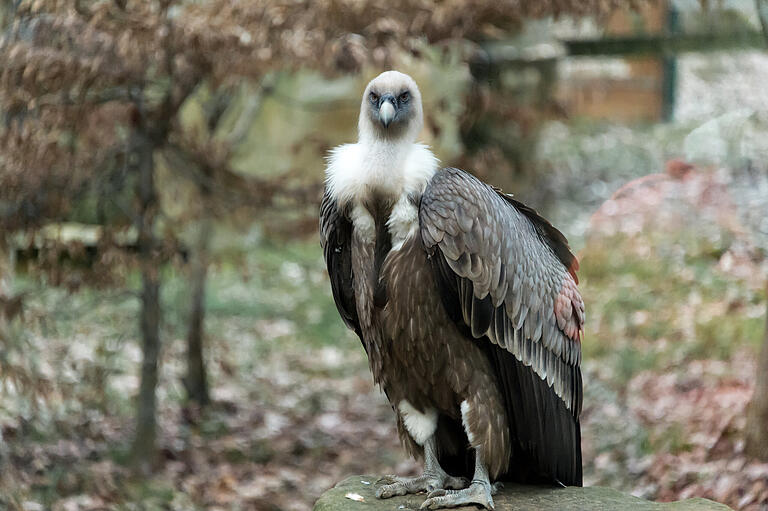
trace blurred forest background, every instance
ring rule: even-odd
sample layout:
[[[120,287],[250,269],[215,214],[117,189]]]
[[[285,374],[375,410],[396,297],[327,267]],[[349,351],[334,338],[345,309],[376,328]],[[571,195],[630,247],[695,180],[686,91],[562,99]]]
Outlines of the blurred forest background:
[[[14,510],[306,510],[323,491],[348,474],[417,472],[398,444],[390,406],[372,383],[363,349],[335,311],[318,241],[317,218],[325,156],[330,147],[355,140],[359,97],[368,79],[391,67],[414,75],[426,102],[423,138],[446,164],[464,167],[537,208],[567,235],[581,260],[581,290],[587,305],[582,426],[586,484],[609,486],[660,501],[703,495],[739,509],[768,510],[768,346],[766,327],[766,258],[768,246],[768,4],[762,0],[579,1],[399,0],[384,7],[368,0],[278,1],[170,0],[3,0],[0,14],[0,508]]]

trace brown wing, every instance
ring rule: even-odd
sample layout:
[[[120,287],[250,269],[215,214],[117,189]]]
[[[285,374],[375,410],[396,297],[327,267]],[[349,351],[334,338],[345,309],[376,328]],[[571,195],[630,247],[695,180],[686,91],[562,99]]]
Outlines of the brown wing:
[[[580,340],[584,317],[584,305],[576,287],[575,272],[577,264],[563,235],[533,210],[460,170],[448,168],[438,172],[425,190],[420,207],[420,225],[423,242],[431,257],[446,308],[456,321],[484,347],[496,367],[499,384],[506,401],[508,417],[519,451],[513,455],[531,458],[542,474],[565,484],[581,484],[580,415],[582,399],[582,385],[580,367]]]
[[[340,314],[347,327],[353,330],[362,340],[362,334],[355,304],[350,244],[352,233],[352,225],[349,219],[342,212],[326,190],[321,203],[320,216],[320,229],[321,243],[331,283],[332,291],[335,303]]]

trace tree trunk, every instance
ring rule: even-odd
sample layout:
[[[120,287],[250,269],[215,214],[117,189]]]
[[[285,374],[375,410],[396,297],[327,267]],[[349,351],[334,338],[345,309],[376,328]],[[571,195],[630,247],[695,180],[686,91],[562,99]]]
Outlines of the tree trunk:
[[[142,277],[140,324],[143,356],[139,394],[137,400],[136,431],[131,453],[131,459],[134,469],[145,474],[150,472],[154,465],[156,454],[155,442],[156,438],[156,390],[158,379],[158,364],[160,348],[159,328],[160,320],[160,287],[158,262],[155,257],[154,225],[157,212],[157,199],[154,180],[154,169],[153,146],[146,131],[143,126],[136,129],[134,150],[137,158],[138,171],[137,196],[138,203],[137,220],[139,257]]]
[[[746,443],[745,448],[747,455],[763,462],[768,462],[768,303],[766,309],[766,328],[758,364],[753,397],[749,406],[745,434]],[[768,285],[766,285],[766,294],[768,299]]]
[[[14,260],[11,244],[7,242],[4,235],[0,232],[0,332],[0,342],[5,341],[7,334],[7,322],[11,319],[13,315],[9,309],[10,302],[12,298],[13,288]]]
[[[210,217],[204,216],[201,220],[197,243],[192,258],[191,279],[193,288],[187,340],[187,372],[184,382],[189,400],[205,407],[210,401],[203,352],[204,336],[205,298],[206,284],[209,261],[209,249],[212,224]]]
[[[8,242],[5,235],[0,232],[0,295],[10,297],[13,293],[13,288],[15,268],[15,256],[12,244]]]

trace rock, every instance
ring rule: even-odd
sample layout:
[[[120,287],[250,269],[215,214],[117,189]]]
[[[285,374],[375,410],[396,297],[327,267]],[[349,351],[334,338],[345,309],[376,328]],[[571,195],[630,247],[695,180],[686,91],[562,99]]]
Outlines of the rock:
[[[700,498],[668,503],[658,503],[649,501],[605,487],[579,487],[556,488],[529,486],[508,483],[494,498],[496,511],[582,510],[601,511],[619,511],[623,510],[646,511],[728,511],[730,507]],[[425,498],[424,494],[412,495],[382,500],[375,498],[377,476],[364,475],[350,477],[342,481],[322,495],[315,504],[314,511],[390,511],[418,509]],[[456,510],[476,510],[476,507],[463,507]]]

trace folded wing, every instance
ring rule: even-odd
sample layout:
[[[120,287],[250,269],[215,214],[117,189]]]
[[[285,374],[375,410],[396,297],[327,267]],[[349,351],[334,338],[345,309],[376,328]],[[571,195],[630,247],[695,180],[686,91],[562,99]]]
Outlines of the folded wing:
[[[342,213],[339,209],[336,202],[326,190],[321,203],[320,218],[320,227],[321,243],[330,279],[334,301],[341,316],[347,327],[353,330],[362,340],[362,334],[358,318],[354,295],[350,243],[352,232],[352,224]]]
[[[578,265],[562,234],[530,208],[460,170],[448,168],[438,172],[432,179],[421,200],[419,217],[422,240],[430,255],[446,309],[467,334],[486,349],[497,371],[499,384],[506,401],[508,418],[517,442],[517,455],[533,460],[541,474],[566,484],[581,484],[581,458],[579,421],[582,399],[580,340],[584,319],[584,305],[577,289],[575,272]]]

